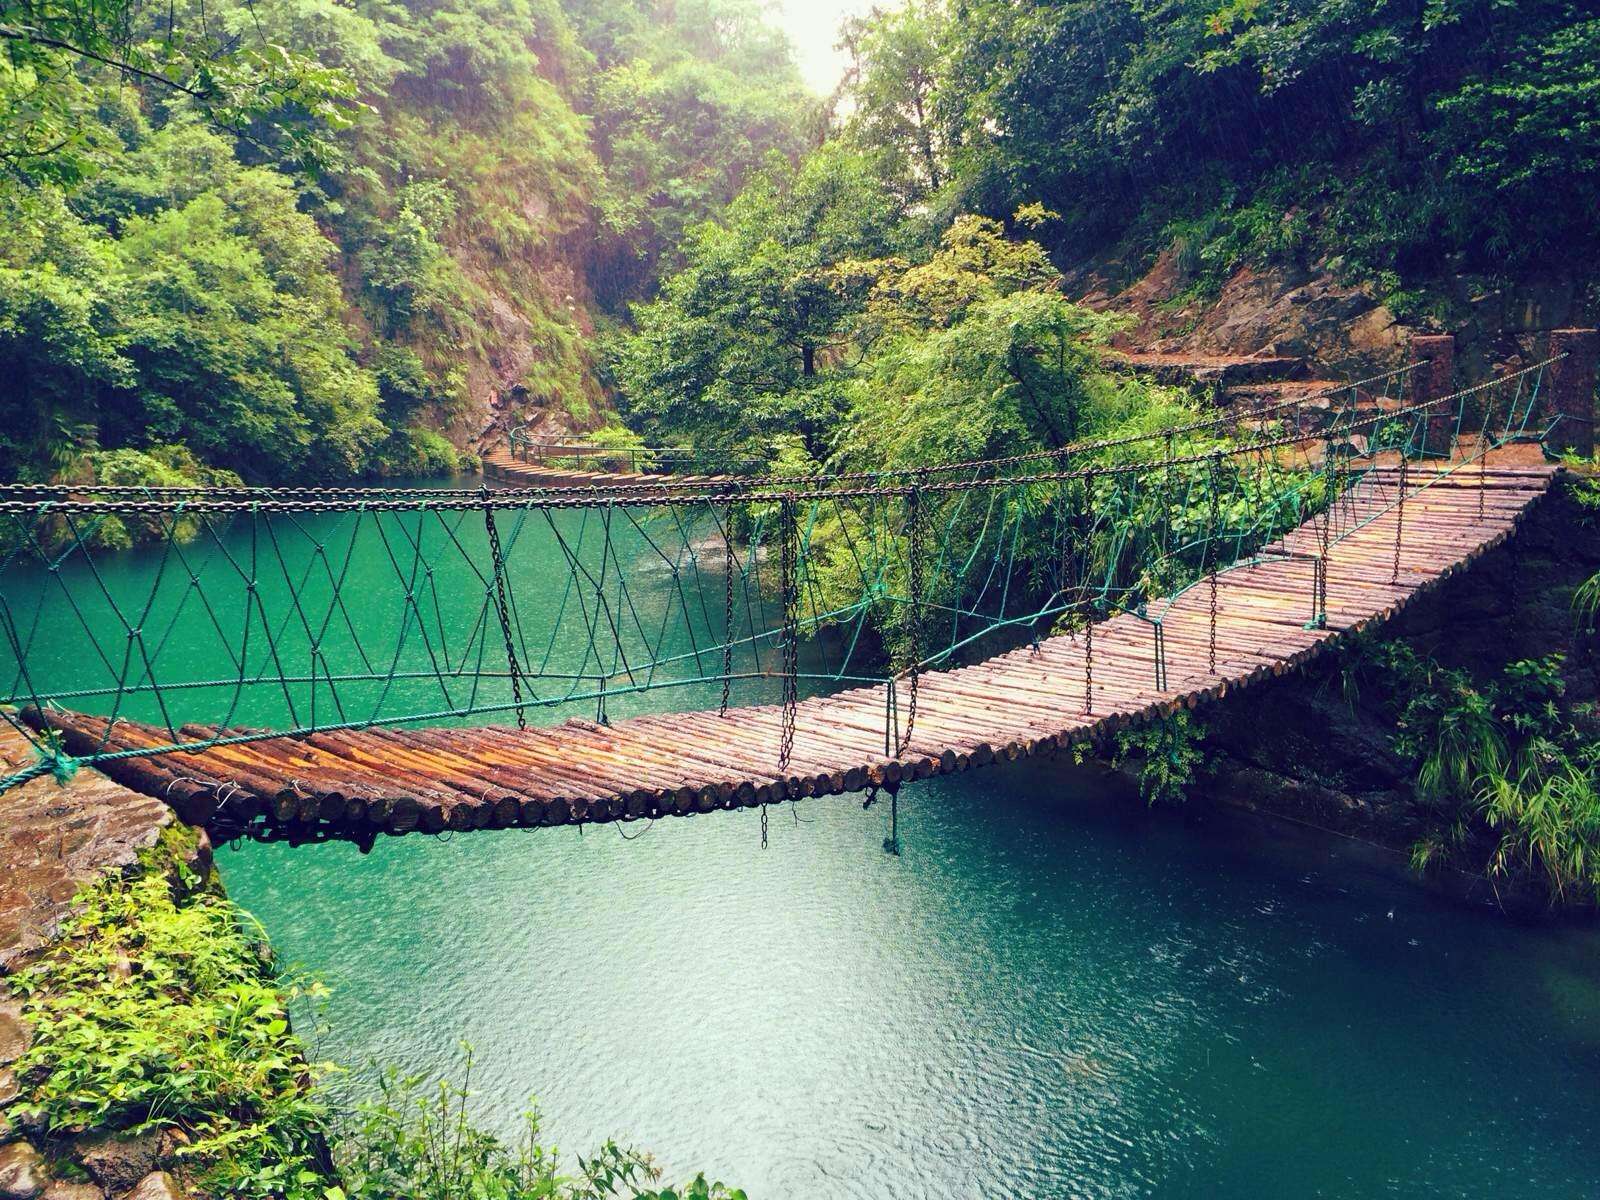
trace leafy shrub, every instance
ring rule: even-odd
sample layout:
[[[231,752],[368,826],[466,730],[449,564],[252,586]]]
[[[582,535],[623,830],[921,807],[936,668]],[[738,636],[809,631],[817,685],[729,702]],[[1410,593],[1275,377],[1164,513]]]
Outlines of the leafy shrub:
[[[1180,710],[1168,716],[1117,734],[1113,765],[1120,766],[1136,763],[1142,798],[1151,806],[1181,803],[1198,767],[1205,761],[1201,745],[1206,733],[1205,725],[1191,718],[1188,712]]]
[[[207,467],[184,445],[157,445],[140,450],[124,449],[91,452],[85,460],[95,482],[108,485],[155,488],[238,485],[242,480],[232,471]],[[136,543],[163,540],[171,531],[181,543],[191,540],[199,532],[200,520],[192,516],[167,517],[106,514],[83,526],[90,546],[122,550]]]
[[[379,473],[386,476],[434,476],[453,473],[463,468],[463,456],[446,438],[432,430],[414,426],[396,431],[384,444],[378,463]]]
[[[1512,662],[1495,679],[1481,683],[1462,671],[1444,668],[1400,642],[1360,648],[1355,672],[1377,677],[1387,710],[1396,716],[1395,748],[1418,763],[1417,792],[1435,813],[1435,826],[1413,847],[1412,862],[1420,870],[1440,861],[1457,861],[1501,878],[1539,881],[1554,902],[1591,903],[1600,897],[1600,754],[1572,723],[1562,704],[1561,655]],[[1486,861],[1470,862],[1465,857],[1471,847],[1486,840],[1492,845]]]
[[[361,1106],[355,1122],[341,1141],[337,1156],[343,1185],[329,1192],[329,1200],[603,1200],[624,1196],[642,1200],[745,1200],[744,1193],[698,1177],[683,1188],[654,1190],[661,1173],[647,1156],[608,1141],[590,1156],[578,1156],[576,1173],[563,1171],[559,1151],[540,1142],[540,1120],[536,1109],[525,1112],[522,1135],[513,1146],[474,1125],[468,1114],[473,1057],[470,1046],[464,1046],[465,1064],[461,1085],[388,1071],[382,1074],[378,1099]]]
[[[34,1043],[17,1064],[26,1109],[56,1135],[96,1128],[177,1131],[185,1144],[177,1153],[199,1173],[206,1186],[232,1197],[320,1197],[326,1174],[326,1110],[307,1085],[327,1068],[307,1063],[289,1027],[288,1001],[317,989],[275,978],[258,949],[259,933],[223,896],[208,889],[182,862],[188,834],[168,831],[131,878],[110,877],[84,890],[57,949],[12,979],[34,1033]]]

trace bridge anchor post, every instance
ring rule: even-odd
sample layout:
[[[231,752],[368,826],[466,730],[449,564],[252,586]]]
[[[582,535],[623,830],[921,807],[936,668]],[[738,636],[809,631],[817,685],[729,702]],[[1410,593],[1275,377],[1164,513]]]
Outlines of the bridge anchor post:
[[[1454,389],[1455,367],[1455,340],[1453,334],[1417,335],[1410,340],[1411,360],[1415,367],[1411,374],[1413,405],[1423,405],[1450,395]],[[1426,413],[1422,443],[1418,450],[1420,455],[1449,457],[1456,416],[1446,405],[1441,404]]]
[[[1550,414],[1558,419],[1546,443],[1553,454],[1572,453],[1586,458],[1594,453],[1594,423],[1596,416],[1596,371],[1600,353],[1600,329],[1562,329],[1551,332],[1549,350],[1550,356],[1565,355],[1550,364],[1548,380]]]

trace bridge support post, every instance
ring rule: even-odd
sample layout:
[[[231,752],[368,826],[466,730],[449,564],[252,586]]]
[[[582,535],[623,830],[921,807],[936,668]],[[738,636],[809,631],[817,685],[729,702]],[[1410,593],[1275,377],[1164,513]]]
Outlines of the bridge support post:
[[[1423,404],[1451,394],[1454,389],[1455,367],[1455,340],[1453,335],[1415,335],[1410,342],[1411,363],[1416,366],[1411,375],[1411,405]],[[1457,413],[1448,405],[1440,405],[1425,414],[1424,433],[1419,453],[1430,456],[1449,456]]]
[[[1596,371],[1600,353],[1600,329],[1564,329],[1551,332],[1549,351],[1551,356],[1566,355],[1550,365],[1545,386],[1549,389],[1549,402],[1545,410],[1553,417],[1560,417],[1548,440],[1549,449],[1557,453],[1574,453],[1588,458],[1594,451],[1594,423],[1596,416]]]

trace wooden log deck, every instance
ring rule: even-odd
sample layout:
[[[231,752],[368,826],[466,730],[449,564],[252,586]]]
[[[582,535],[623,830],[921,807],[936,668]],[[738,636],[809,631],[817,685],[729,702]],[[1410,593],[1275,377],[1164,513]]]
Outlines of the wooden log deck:
[[[922,675],[913,736],[899,755],[885,750],[885,686],[866,686],[799,703],[792,757],[778,767],[783,712],[777,705],[641,716],[603,726],[579,719],[544,728],[382,728],[277,739],[103,763],[103,770],[125,786],[165,799],[190,823],[208,822],[222,801],[231,820],[248,817],[285,836],[342,836],[366,842],[374,833],[556,825],[690,813],[844,793],[1046,753],[1196,704],[1297,668],[1343,634],[1382,620],[1510,536],[1532,503],[1547,490],[1557,469],[1542,465],[1465,467],[1448,474],[1413,465],[1403,510],[1396,507],[1397,469],[1370,472],[1335,509],[1326,583],[1326,627],[1312,627],[1314,558],[1321,551],[1322,518],[1314,518],[1252,560],[1217,574],[1215,672],[1209,668],[1211,586],[1204,580],[1178,596],[1165,611],[1166,687],[1156,687],[1153,626],[1128,613],[1096,623],[1092,640],[1092,705],[1086,701],[1088,638],[1062,634],[974,665]],[[105,731],[104,719],[69,712],[29,710],[26,719],[59,728],[72,754],[93,754]],[[171,744],[167,730],[118,720],[109,743],[113,749]],[[196,741],[223,731],[188,725],[182,733]],[[909,696],[902,680],[898,704],[904,721]],[[1396,523],[1403,529],[1396,571]]]

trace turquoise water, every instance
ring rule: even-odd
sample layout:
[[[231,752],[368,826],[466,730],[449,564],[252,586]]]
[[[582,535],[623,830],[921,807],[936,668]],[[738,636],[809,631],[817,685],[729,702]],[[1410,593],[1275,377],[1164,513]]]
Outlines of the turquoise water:
[[[452,1070],[462,1038],[476,1046],[479,1115],[508,1132],[536,1094],[549,1136],[576,1153],[611,1135],[653,1151],[672,1176],[703,1168],[767,1200],[846,1197],[1399,1196],[1574,1197],[1600,1195],[1600,940],[1592,931],[1524,928],[1364,876],[1311,850],[1266,852],[1251,838],[1118,802],[1056,766],[998,768],[907,787],[901,798],[902,857],[882,853],[885,813],[842,798],[773,810],[765,852],[755,812],[719,813],[626,828],[494,832],[384,840],[365,858],[349,846],[250,846],[218,852],[229,891],[263,921],[282,957],[322,975],[333,988],[318,1053],[427,1071]],[[105,672],[57,605],[32,605],[54,582],[17,569],[0,576],[9,610],[39,635],[29,674],[35,686],[94,688]],[[560,538],[528,535],[512,553],[521,609],[576,670],[585,651],[554,615]],[[376,641],[404,628],[403,569],[361,543],[349,619]],[[218,629],[180,617],[154,664],[165,680],[221,677]],[[113,599],[94,619],[103,634],[158,575],[161,556],[144,551],[100,559],[97,569]],[[182,719],[216,719],[217,698],[238,696],[237,720],[284,721],[288,700],[257,685],[182,693]],[[474,619],[483,594],[463,559],[422,614],[443,629]],[[348,694],[375,703],[423,703],[439,692],[437,679],[384,695]],[[700,688],[635,697],[632,707],[681,703]],[[666,612],[669,569],[639,592]],[[297,588],[293,571],[263,593],[280,607]],[[122,711],[155,716],[152,696],[125,696]],[[242,556],[245,531],[231,527],[218,544]],[[179,613],[180,598],[159,599],[150,612]]]
[[[536,1092],[553,1136],[574,1151],[613,1134],[654,1150],[674,1174],[703,1167],[764,1197],[1089,1196],[1592,1196],[1600,1192],[1600,949],[1593,933],[1528,929],[1438,903],[1416,892],[1237,847],[1235,840],[1081,794],[1056,771],[1006,768],[906,789],[901,812],[902,858],[881,852],[882,814],[839,799],[774,812],[765,853],[753,812],[661,822],[631,842],[611,830],[515,831],[386,841],[365,859],[348,847],[253,847],[220,857],[230,891],[265,922],[281,952],[323,973],[334,986],[325,1049],[339,1059],[440,1068],[460,1038],[475,1044],[483,1114],[505,1126]]]

